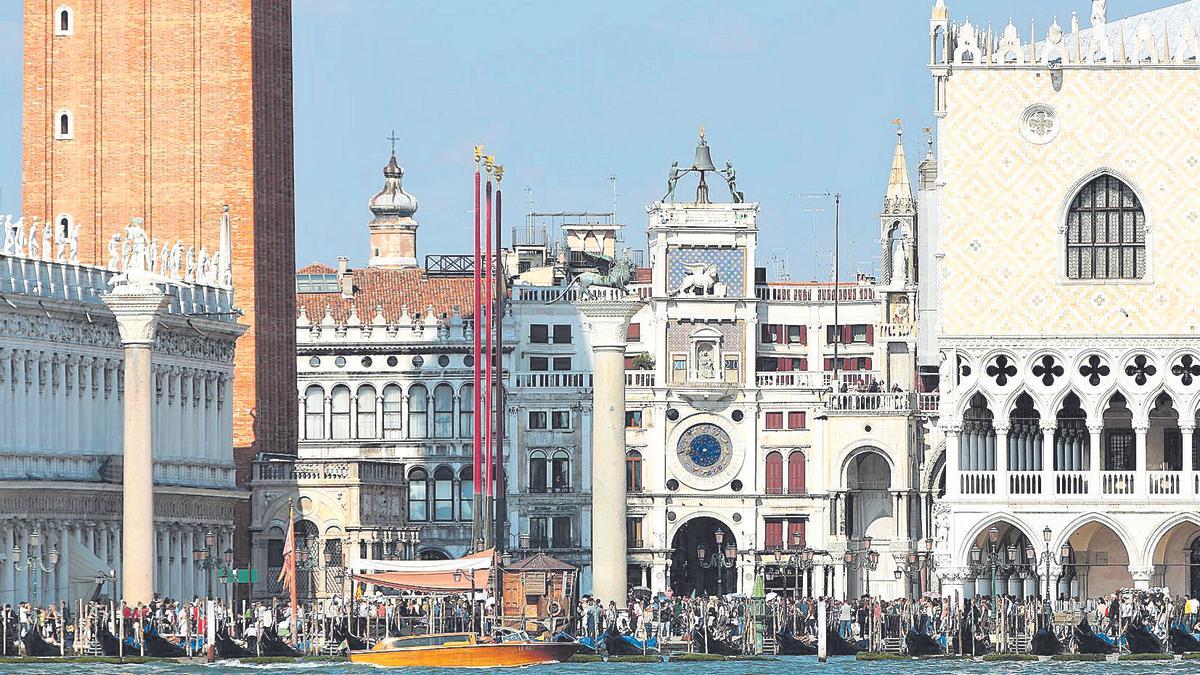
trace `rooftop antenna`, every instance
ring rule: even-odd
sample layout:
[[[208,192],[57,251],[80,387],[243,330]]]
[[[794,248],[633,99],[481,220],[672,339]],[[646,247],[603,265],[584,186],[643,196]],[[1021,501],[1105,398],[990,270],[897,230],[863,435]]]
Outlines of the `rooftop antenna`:
[[[811,200],[811,204],[810,208],[802,209],[802,212],[812,214],[812,228],[811,226],[814,275],[817,279],[817,272],[821,266],[819,258],[829,253],[823,253],[818,249],[817,214],[825,212],[825,209],[817,206],[817,200],[827,200],[831,195],[828,193],[807,193],[798,195]]]
[[[617,218],[618,197],[619,197],[617,185],[617,177],[614,175],[610,175],[607,179],[611,182],[612,192],[612,211],[611,222],[614,224],[619,222]]]
[[[785,281],[790,281],[790,275],[788,271],[789,265],[789,249],[785,248],[776,248],[768,260],[768,264],[772,277]],[[773,253],[777,251],[781,251],[783,256]]]

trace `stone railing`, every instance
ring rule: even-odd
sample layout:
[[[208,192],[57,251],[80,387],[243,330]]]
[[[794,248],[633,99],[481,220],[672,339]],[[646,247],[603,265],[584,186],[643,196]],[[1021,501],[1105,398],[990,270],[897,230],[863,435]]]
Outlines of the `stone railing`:
[[[627,388],[651,388],[655,386],[656,378],[656,372],[648,370],[644,371],[640,370],[635,370],[631,371],[627,370],[625,373],[625,383]]]
[[[73,482],[121,482],[121,455],[47,454],[35,456],[18,454],[0,455],[0,480],[68,481]],[[219,464],[155,460],[153,469],[154,483],[162,485],[214,488],[231,488],[235,485],[234,468],[231,464]]]
[[[577,286],[545,286],[515,285],[512,289],[512,301],[517,302],[543,304],[557,302],[572,303],[581,300],[581,295]],[[590,288],[586,299],[595,300],[619,300],[629,296],[619,289],[604,287],[594,286]],[[644,300],[651,297],[651,287],[647,284],[629,284],[630,293]]]
[[[271,482],[344,481],[357,481],[359,477],[359,462],[353,461],[336,460],[332,461],[266,461],[256,463],[256,481]]]
[[[876,338],[906,338],[915,335],[915,328],[913,324],[898,324],[889,323],[885,324],[877,324]]]
[[[994,495],[996,491],[996,487],[995,483],[996,477],[994,472],[980,471],[962,471],[960,474],[960,484],[961,494],[965,496],[988,495]]]
[[[534,372],[515,372],[514,387],[518,389],[558,389],[562,388],[581,389],[591,389],[593,385],[593,373],[586,371],[538,371]]]
[[[913,406],[913,395],[908,392],[834,392],[826,395],[825,407],[828,413],[853,414],[891,414],[912,412]]]
[[[94,266],[14,257],[0,254],[0,293],[29,296],[45,299],[69,300],[103,306],[102,296],[111,290],[110,281],[118,272]],[[169,296],[168,313],[202,315],[206,319],[235,322],[232,291],[227,288],[190,284],[162,284],[163,289]]]
[[[759,300],[800,304],[833,304],[835,291],[832,285],[787,286],[768,284],[755,286],[755,295]],[[877,299],[874,286],[859,286],[848,283],[837,288],[837,295],[839,302],[873,302]]]
[[[823,388],[824,384],[819,373],[799,371],[784,371],[782,372],[761,372],[756,374],[756,386],[766,388],[797,388],[818,389]]]

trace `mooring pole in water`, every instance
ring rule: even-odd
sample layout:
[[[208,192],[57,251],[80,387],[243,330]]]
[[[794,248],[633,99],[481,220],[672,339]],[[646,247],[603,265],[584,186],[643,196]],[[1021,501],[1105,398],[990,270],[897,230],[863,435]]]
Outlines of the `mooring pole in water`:
[[[825,600],[818,601],[818,662],[825,663],[828,657],[827,634],[827,605]]]

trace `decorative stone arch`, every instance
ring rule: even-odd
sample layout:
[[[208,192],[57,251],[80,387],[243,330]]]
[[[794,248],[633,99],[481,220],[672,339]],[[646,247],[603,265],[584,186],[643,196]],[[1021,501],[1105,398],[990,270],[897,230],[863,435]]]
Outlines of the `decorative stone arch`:
[[[1098,424],[1102,417],[1103,411],[1102,407],[1099,411],[1094,410],[1093,402],[1086,395],[1082,394],[1073,386],[1069,386],[1051,398],[1049,411],[1039,410],[1042,414],[1042,420],[1056,420],[1063,409],[1067,398],[1074,393],[1080,402],[1080,408],[1085,412],[1087,424]]]
[[[1178,525],[1190,523],[1200,527],[1200,512],[1178,512],[1169,516],[1161,522],[1150,532],[1140,553],[1140,559],[1148,564],[1153,564],[1156,550],[1163,539]]]
[[[1119,393],[1125,400],[1130,411],[1133,415],[1135,421],[1139,419],[1138,413],[1139,397],[1131,394],[1126,391],[1114,382],[1112,386],[1096,396],[1094,403],[1094,409],[1096,423],[1100,423],[1114,395]],[[1089,420],[1092,420],[1091,414],[1093,410],[1089,410]]]
[[[1008,421],[1017,408],[1017,403],[1022,395],[1027,395],[1032,400],[1034,409],[1038,412],[1042,419],[1046,419],[1048,413],[1045,399],[1035,391],[1023,386],[1006,395],[1000,408],[992,411],[995,424],[1007,426]]]
[[[1145,198],[1146,192],[1127,174],[1110,166],[1106,165],[1094,169],[1071,183],[1059,207],[1056,229],[1058,236],[1056,241],[1057,249],[1058,268],[1055,272],[1056,278],[1061,281],[1078,281],[1068,278],[1066,271],[1066,242],[1068,217],[1071,205],[1082,189],[1095,179],[1103,175],[1109,175],[1119,180],[1133,192],[1140,204],[1144,218],[1146,264],[1145,275],[1138,279],[1107,279],[1089,280],[1098,283],[1127,283],[1134,281],[1142,283],[1153,280],[1155,255],[1154,244],[1154,219],[1151,206]],[[1116,374],[1116,364],[1109,364]]]
[[[963,416],[970,408],[971,401],[977,393],[984,398],[989,410],[992,411],[994,419],[1000,406],[997,403],[995,394],[982,387],[977,386],[962,395],[956,403],[954,412],[953,419],[962,421]],[[1019,386],[1017,390],[1022,390]]]
[[[880,454],[888,466],[890,479],[893,486],[897,483],[896,476],[897,468],[889,450],[875,438],[862,438],[843,446],[837,457],[838,475],[839,484],[844,488],[847,484],[846,473],[852,460],[860,455],[872,452]]]
[[[1052,551],[1058,551],[1069,540],[1070,536],[1083,527],[1092,523],[1097,523],[1105,526],[1113,532],[1124,547],[1128,557],[1130,566],[1142,566],[1144,547],[1135,546],[1129,532],[1117,520],[1106,514],[1099,512],[1093,511],[1079,515],[1063,527],[1053,534],[1053,540]]]
[[[954,553],[957,564],[966,565],[968,561],[971,547],[979,536],[989,527],[997,522],[1003,522],[1018,530],[1022,534],[1031,542],[1042,541],[1042,533],[1029,525],[1022,517],[1010,511],[996,511],[985,515],[973,522],[965,531],[969,534],[960,540]]]
[[[672,542],[681,529],[690,522],[694,521],[701,518],[709,518],[718,522],[727,529],[734,538],[734,543],[741,549],[741,539],[738,535],[737,524],[728,519],[722,515],[710,510],[701,510],[689,513],[686,517],[678,519],[668,531],[666,539],[667,542]]]
[[[919,486],[922,491],[936,493],[939,487],[939,479],[945,468],[946,443],[943,437],[934,451],[926,457],[921,470]]]

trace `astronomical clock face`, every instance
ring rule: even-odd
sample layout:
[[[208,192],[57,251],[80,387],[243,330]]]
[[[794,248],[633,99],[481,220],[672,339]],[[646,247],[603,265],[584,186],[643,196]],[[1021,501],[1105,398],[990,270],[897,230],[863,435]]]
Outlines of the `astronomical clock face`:
[[[710,477],[717,475],[729,465],[732,453],[730,438],[724,430],[713,424],[704,423],[696,425],[687,430],[679,439],[677,451],[680,463],[696,476]]]

